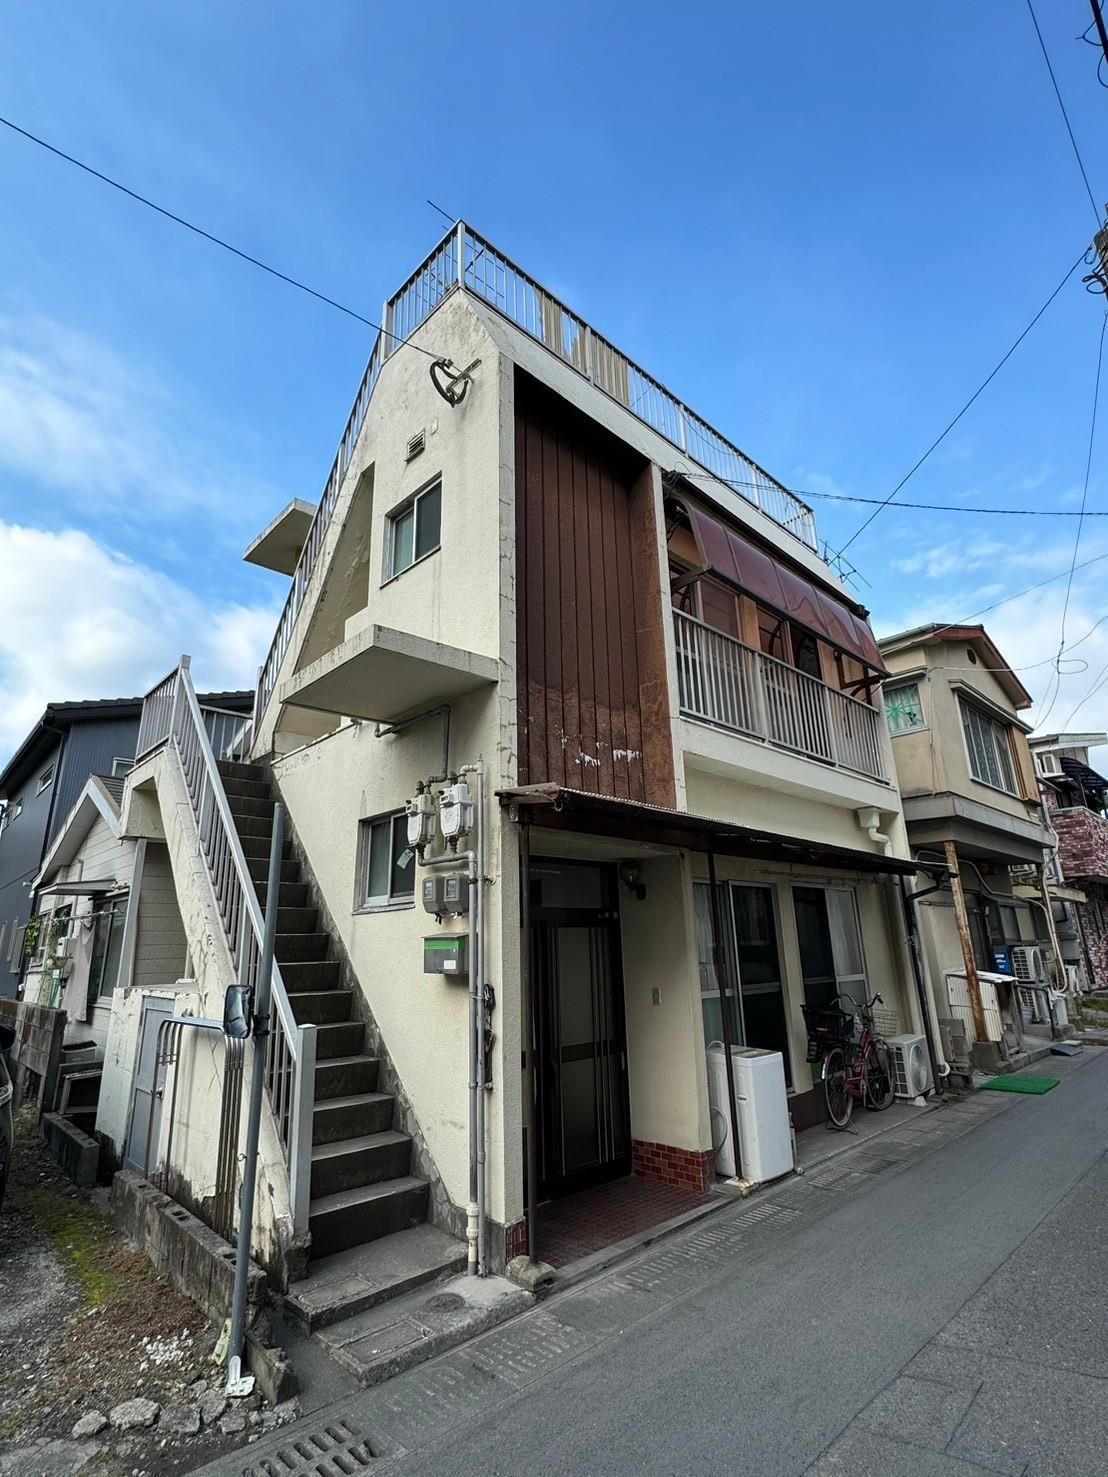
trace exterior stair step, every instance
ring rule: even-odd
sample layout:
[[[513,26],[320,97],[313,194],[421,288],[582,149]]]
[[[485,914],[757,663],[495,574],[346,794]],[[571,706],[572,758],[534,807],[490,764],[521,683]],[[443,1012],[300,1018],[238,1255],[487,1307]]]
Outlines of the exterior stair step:
[[[353,991],[331,989],[313,992],[288,992],[288,997],[296,1021],[301,1024],[310,1023],[318,1025],[350,1021]]]
[[[275,954],[279,963],[326,959],[330,946],[330,941],[327,934],[321,931],[287,933],[278,931],[275,942]]]
[[[265,815],[246,814],[233,812],[233,818],[236,829],[245,847],[247,837],[264,838],[268,846],[273,824],[272,813]]]
[[[278,903],[277,930],[279,934],[292,933],[311,933],[317,931],[318,909],[310,906],[296,907],[284,907],[279,896]]]
[[[335,1055],[328,1059],[320,1060],[318,1052],[315,1079],[315,1105],[351,1095],[374,1093],[377,1089],[379,1069],[378,1059],[364,1054]]]
[[[392,1125],[395,1099],[389,1094],[372,1091],[338,1096],[316,1101],[313,1108],[313,1146],[387,1131]]]
[[[283,882],[279,884],[278,897],[278,909],[307,907],[309,905],[310,891],[307,884],[302,882]],[[267,883],[261,882],[256,885],[255,891],[264,912],[267,893]]]
[[[412,1228],[326,1257],[312,1259],[307,1279],[294,1284],[284,1299],[284,1311],[289,1322],[305,1335],[464,1270],[466,1262],[466,1245],[427,1223]]]
[[[272,791],[268,780],[249,780],[233,778],[223,776],[224,791],[233,810],[237,798],[247,798],[267,800],[272,800]]]
[[[411,1138],[407,1135],[392,1129],[377,1133],[313,1147],[311,1169],[311,1195],[313,1200],[363,1186],[401,1179],[407,1175],[411,1166]]]
[[[228,760],[217,760],[217,769],[225,781],[229,779],[246,780],[268,783],[269,779],[269,771],[265,766],[261,765]]]
[[[255,882],[264,885],[268,877],[269,859],[269,850],[267,845],[263,851],[256,851],[244,844],[243,849],[249,872]],[[280,879],[282,884],[299,882],[301,877],[299,864],[286,856],[281,863]],[[288,842],[284,850],[288,851]]]
[[[336,960],[309,960],[305,961],[280,961],[281,975],[288,993],[312,993],[337,987],[340,981],[340,966]]]
[[[272,822],[276,802],[269,796],[261,797],[229,795],[228,800],[230,810],[237,823],[243,817],[262,818]]]
[[[414,1227],[425,1219],[429,1197],[429,1183],[424,1179],[412,1175],[341,1191],[311,1201],[309,1218],[313,1253],[317,1256],[326,1256],[358,1244]]]
[[[332,1024],[322,1024],[317,1027],[317,1061],[324,1061],[340,1057],[349,1057],[358,1055],[364,1045],[365,1027],[361,1022],[344,1022]]]

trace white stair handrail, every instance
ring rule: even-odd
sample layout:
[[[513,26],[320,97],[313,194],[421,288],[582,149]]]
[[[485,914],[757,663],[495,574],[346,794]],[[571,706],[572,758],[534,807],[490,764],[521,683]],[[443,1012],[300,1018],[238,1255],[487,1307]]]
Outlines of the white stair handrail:
[[[148,746],[168,738],[180,762],[214,896],[239,983],[256,989],[262,949],[263,914],[226,795],[202,710],[192,683],[187,655],[171,675],[151,691],[154,705],[145,734]],[[308,1229],[316,1042],[316,1026],[297,1023],[276,960],[272,970],[272,1006],[266,1074],[267,1093],[287,1162],[294,1229],[299,1233]]]

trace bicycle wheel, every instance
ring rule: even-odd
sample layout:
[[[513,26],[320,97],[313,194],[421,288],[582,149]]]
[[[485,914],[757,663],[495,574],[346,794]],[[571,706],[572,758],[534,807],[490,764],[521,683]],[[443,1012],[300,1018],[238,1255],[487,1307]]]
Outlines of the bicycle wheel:
[[[846,1128],[850,1121],[853,1109],[853,1099],[848,1088],[848,1065],[843,1049],[836,1047],[830,1050],[824,1060],[823,1069],[823,1080],[828,1117],[832,1125],[839,1129]]]
[[[891,1053],[887,1042],[880,1038],[874,1038],[867,1057],[864,1081],[864,1104],[869,1111],[881,1111],[891,1106],[895,1096],[891,1062]]]

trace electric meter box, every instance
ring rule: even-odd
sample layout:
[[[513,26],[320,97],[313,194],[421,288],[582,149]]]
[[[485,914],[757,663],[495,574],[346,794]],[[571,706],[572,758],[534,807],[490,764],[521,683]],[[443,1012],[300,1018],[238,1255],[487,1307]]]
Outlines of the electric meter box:
[[[424,974],[438,974],[453,978],[465,979],[467,975],[467,937],[463,935],[437,935],[424,938]]]
[[[444,877],[436,872],[422,877],[421,892],[423,905],[425,912],[438,916],[447,911],[443,898],[444,890]]]
[[[428,913],[440,917],[447,914],[462,915],[469,911],[469,890],[467,877],[461,873],[434,873],[423,877],[421,887],[421,893],[424,910]]]

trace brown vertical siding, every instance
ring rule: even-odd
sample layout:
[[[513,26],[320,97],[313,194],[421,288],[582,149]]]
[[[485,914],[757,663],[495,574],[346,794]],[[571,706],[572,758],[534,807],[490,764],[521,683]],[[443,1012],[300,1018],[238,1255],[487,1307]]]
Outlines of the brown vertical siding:
[[[519,767],[521,784],[551,782],[623,798],[673,805],[675,793],[654,502],[649,466],[585,418],[520,374],[516,394],[517,577],[519,692]]]

